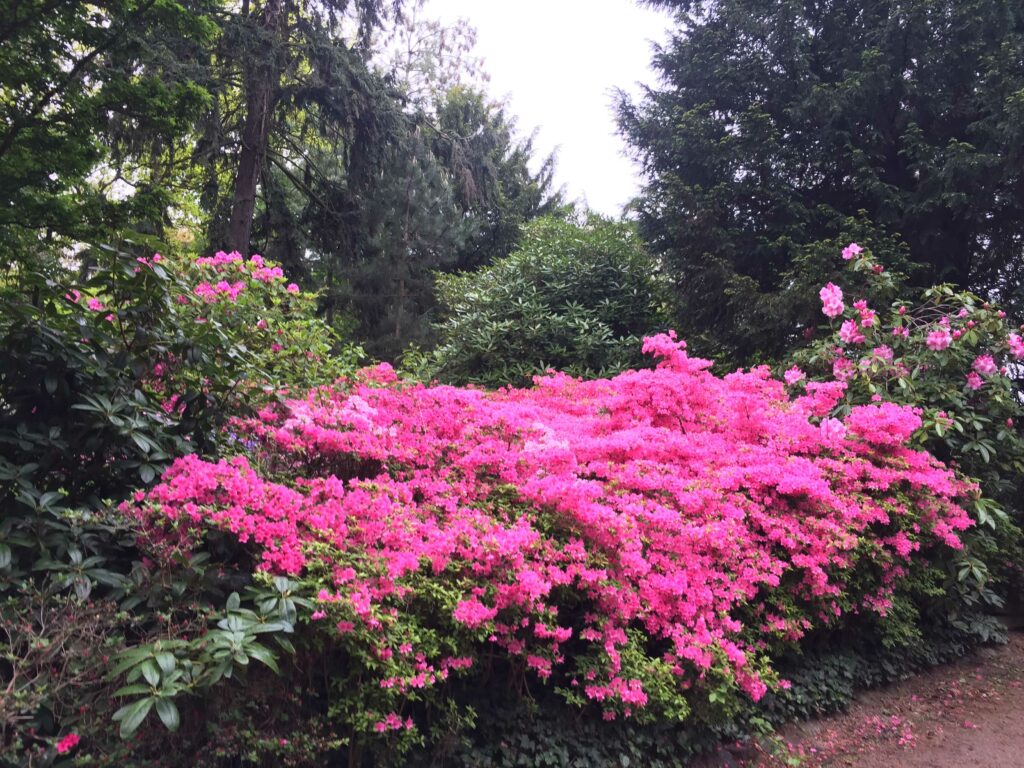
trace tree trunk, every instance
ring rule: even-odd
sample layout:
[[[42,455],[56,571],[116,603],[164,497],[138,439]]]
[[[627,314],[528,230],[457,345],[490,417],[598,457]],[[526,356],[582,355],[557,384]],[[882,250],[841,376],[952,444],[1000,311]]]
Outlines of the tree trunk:
[[[281,64],[278,60],[278,35],[284,33],[283,0],[265,0],[262,27],[263,40],[252,57],[245,64],[246,113],[227,236],[229,250],[237,251],[245,255],[249,253],[253,217],[260,174],[264,166],[268,141],[272,124],[274,104],[281,77]]]

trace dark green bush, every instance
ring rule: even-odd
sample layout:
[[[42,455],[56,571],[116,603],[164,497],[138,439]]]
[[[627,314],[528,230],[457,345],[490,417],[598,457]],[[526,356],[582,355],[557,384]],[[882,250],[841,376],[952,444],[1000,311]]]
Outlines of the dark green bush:
[[[530,377],[551,368],[586,377],[606,375],[645,364],[640,353],[642,336],[665,328],[664,291],[657,262],[646,253],[632,225],[592,216],[580,224],[553,218],[541,219],[527,225],[518,251],[473,273],[438,277],[438,294],[445,318],[437,328],[441,339],[434,353],[420,363],[429,373],[446,382],[490,386],[529,383]]]

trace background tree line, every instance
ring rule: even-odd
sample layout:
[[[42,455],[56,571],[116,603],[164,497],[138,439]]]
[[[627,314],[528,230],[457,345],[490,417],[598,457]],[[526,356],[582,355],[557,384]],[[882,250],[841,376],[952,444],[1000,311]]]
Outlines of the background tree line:
[[[390,356],[428,337],[433,272],[471,268],[509,253],[524,222],[562,205],[552,185],[553,158],[540,159],[534,171],[532,141],[519,135],[505,108],[485,97],[478,63],[471,66],[472,29],[422,19],[422,4],[370,0],[244,0],[241,4],[209,0],[117,0],[92,4],[71,0],[5,0],[0,25],[0,260],[6,265],[49,262],[79,243],[115,242],[129,235],[145,249],[184,239],[196,250],[263,252],[306,286],[321,290],[322,310],[332,324],[351,329],[374,355]]]

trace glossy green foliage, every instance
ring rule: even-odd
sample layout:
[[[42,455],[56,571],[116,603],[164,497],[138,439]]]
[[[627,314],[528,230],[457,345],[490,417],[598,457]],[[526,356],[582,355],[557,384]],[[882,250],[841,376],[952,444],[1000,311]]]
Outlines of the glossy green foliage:
[[[548,218],[527,226],[521,246],[511,255],[477,271],[438,279],[438,289],[446,317],[438,327],[441,342],[436,350],[419,363],[428,373],[446,381],[497,386],[528,382],[531,376],[552,367],[580,377],[604,375],[642,364],[640,337],[664,326],[662,286],[657,262],[646,253],[632,226],[592,217],[582,224]]]

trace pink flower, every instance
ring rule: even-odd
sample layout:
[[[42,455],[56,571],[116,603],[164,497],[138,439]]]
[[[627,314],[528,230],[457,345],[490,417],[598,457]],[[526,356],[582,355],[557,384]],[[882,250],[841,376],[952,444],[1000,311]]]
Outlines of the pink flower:
[[[860,323],[863,328],[871,327],[875,324],[876,316],[875,311],[869,308],[865,300],[859,300],[854,303],[854,308],[857,309],[860,316]]]
[[[65,296],[66,299],[73,303],[78,303],[81,297],[81,292],[75,289],[70,289]]]
[[[940,328],[932,331],[927,335],[926,344],[928,348],[934,351],[941,351],[947,349],[952,342],[952,338],[948,329],[944,328]]]
[[[456,620],[470,628],[475,628],[480,626],[486,622],[492,620],[497,614],[497,609],[493,608],[488,608],[473,598],[472,600],[460,601],[453,612],[453,616]]]
[[[998,367],[991,355],[978,355],[973,362],[972,367],[977,373],[984,375],[989,375],[997,372]]]
[[[784,379],[786,383],[791,386],[807,378],[800,368],[794,365],[784,373]]]
[[[1018,333],[1010,333],[1007,339],[1010,353],[1016,358],[1020,359],[1024,358],[1024,340]]]
[[[839,335],[842,341],[853,344],[865,341],[865,337],[859,328],[855,320],[847,320],[842,323]]]
[[[65,754],[70,751],[80,743],[80,737],[74,732],[68,734],[56,743],[56,750],[58,754]]]
[[[971,372],[966,377],[966,383],[968,388],[972,390],[980,390],[984,384],[984,380],[975,372]]]
[[[821,421],[819,428],[821,435],[823,441],[827,444],[833,445],[843,440],[846,434],[846,427],[839,419],[833,418],[826,418]]]
[[[842,250],[842,258],[848,261],[853,259],[864,250],[856,243],[851,243]]]
[[[833,318],[842,314],[845,308],[842,300],[843,296],[842,290],[837,286],[830,282],[819,291],[819,295],[823,304],[822,312],[828,317]]]
[[[96,311],[103,311],[105,307],[102,301],[94,297],[87,299],[87,306],[89,310]]]
[[[327,616],[326,612],[322,610],[318,610],[313,612],[310,617],[312,621],[316,621],[321,620]]]
[[[290,283],[286,288],[287,292],[295,294],[299,293],[299,289],[298,285],[294,283]]]

